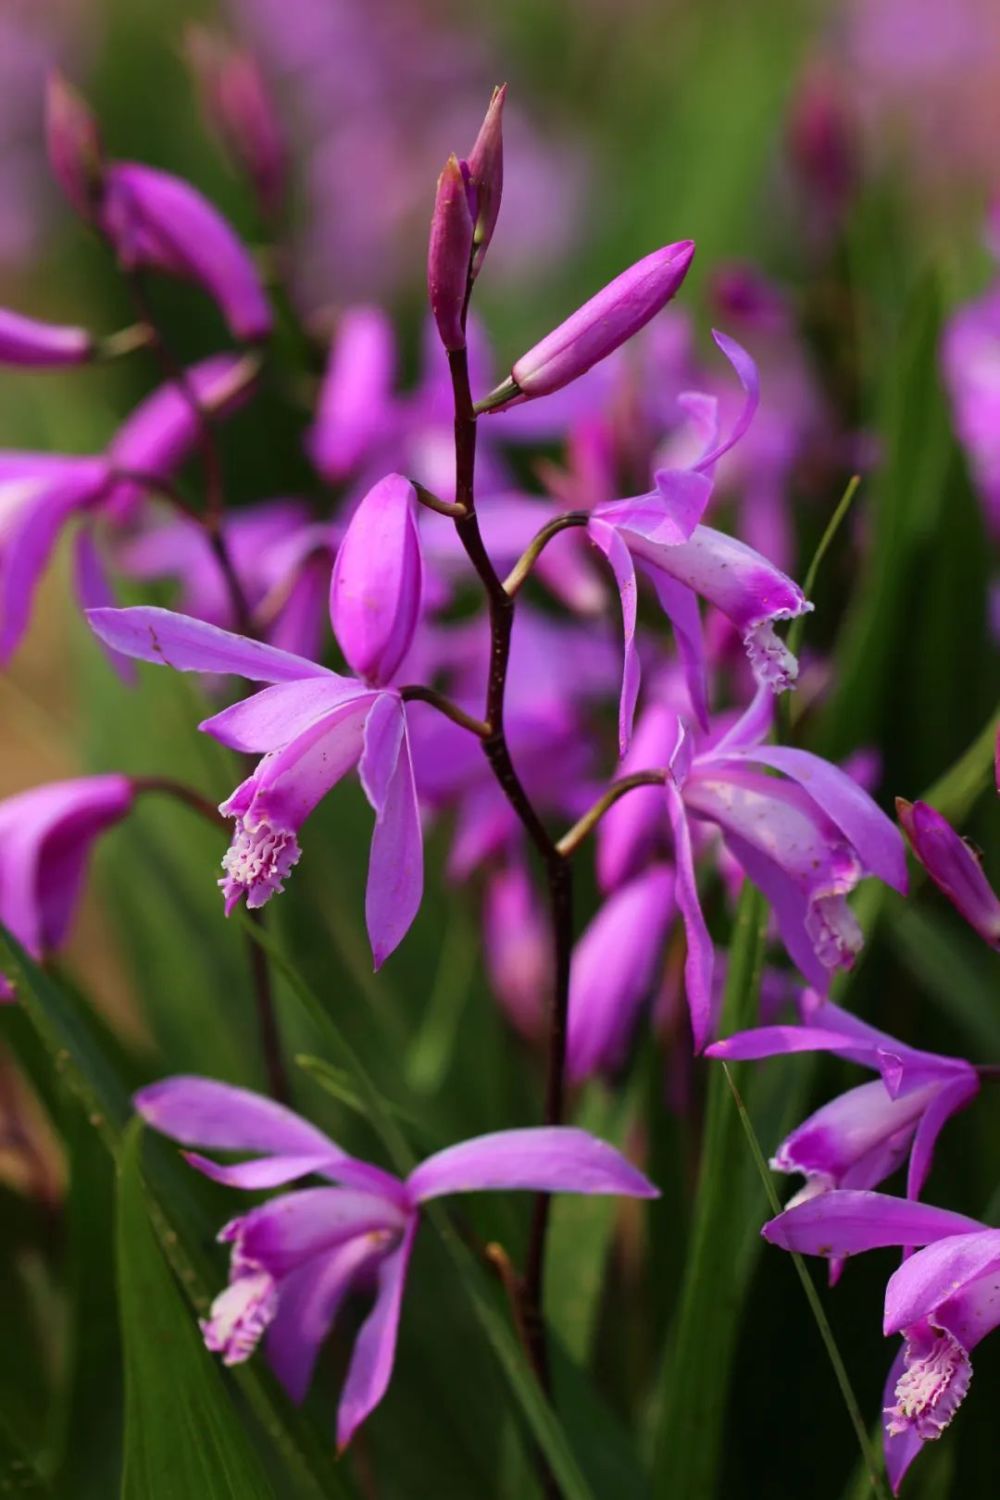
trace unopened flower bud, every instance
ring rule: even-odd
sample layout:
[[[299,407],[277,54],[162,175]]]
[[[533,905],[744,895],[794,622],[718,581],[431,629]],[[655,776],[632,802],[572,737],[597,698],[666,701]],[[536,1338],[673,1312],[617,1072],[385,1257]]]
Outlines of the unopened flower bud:
[[[94,215],[102,193],[104,170],[103,148],[96,120],[81,94],[57,72],[52,72],[48,80],[46,98],[46,135],[48,155],[52,172],[68,199],[83,217],[90,218]]]
[[[446,350],[453,352],[465,347],[464,313],[472,255],[474,228],[469,191],[464,173],[456,157],[452,154],[440,175],[431,226],[428,261],[428,284],[431,307],[440,336]]]
[[[0,364],[43,369],[74,365],[84,363],[93,357],[95,349],[94,341],[86,329],[74,326],[58,325],[24,316],[6,309],[0,309]]]
[[[287,185],[287,162],[283,138],[267,86],[255,57],[207,27],[192,25],[185,36],[185,53],[197,81],[206,119],[221,139],[230,156],[250,179],[264,218],[273,219],[281,212]]]
[[[353,672],[371,684],[382,687],[392,679],[410,647],[419,618],[422,596],[423,570],[413,485],[401,474],[389,474],[367,493],[354,513],[338,552],[330,588],[330,613],[335,635]]]
[[[515,363],[510,379],[479,404],[481,410],[496,409],[511,402],[550,394],[579,377],[635,334],[676,294],[689,268],[696,246],[688,239],[657,250],[624,271]]]
[[[498,218],[503,186],[503,158],[502,115],[506,94],[506,84],[494,89],[490,104],[476,140],[467,160],[468,180],[474,217],[473,253],[471,275],[473,279],[479,274]]]

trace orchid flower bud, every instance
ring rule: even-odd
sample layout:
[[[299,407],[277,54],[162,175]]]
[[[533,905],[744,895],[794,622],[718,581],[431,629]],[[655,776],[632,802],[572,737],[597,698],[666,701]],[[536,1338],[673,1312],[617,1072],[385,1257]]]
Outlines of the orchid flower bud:
[[[915,855],[935,883],[974,930],[991,946],[1000,950],[1000,900],[987,879],[978,851],[956,831],[940,813],[923,801],[912,803],[902,798],[896,798],[897,814]]]
[[[657,250],[623,272],[523,356],[513,366],[510,379],[489,395],[479,406],[478,410],[493,410],[517,401],[550,394],[581,376],[639,331],[678,291],[694,256],[694,242],[686,239]]]
[[[488,110],[467,161],[469,187],[472,200],[472,210],[475,216],[471,273],[472,280],[479,274],[498,218],[503,186],[503,158],[502,115],[506,94],[506,84],[494,89]]]
[[[263,216],[271,221],[281,212],[287,185],[286,154],[282,134],[265,81],[255,58],[220,34],[200,25],[192,25],[185,35],[185,52],[199,87],[204,114],[237,166],[244,170],[253,187]]]
[[[84,218],[92,218],[99,204],[104,178],[104,154],[98,126],[82,95],[56,71],[48,79],[46,98],[46,136],[48,156],[52,172],[68,199]]]
[[[422,597],[423,569],[416,515],[416,498],[413,485],[400,474],[390,474],[377,483],[362,500],[348,527],[337,556],[330,589],[330,613],[334,631],[351,669],[368,683],[380,686],[390,682],[408,652],[419,617]]]
[[[428,286],[431,307],[442,343],[447,351],[452,352],[465,348],[464,314],[473,246],[474,226],[466,177],[457,158],[452,154],[440,175],[431,225],[428,259]]]
[[[195,281],[215,300],[235,338],[254,342],[269,335],[272,323],[271,312],[252,256],[226,219],[200,192],[178,176],[137,163],[115,162],[107,168],[101,210],[101,228],[114,247],[122,266],[128,269],[147,267]]]
[[[54,368],[84,363],[93,357],[95,350],[94,340],[86,330],[80,327],[59,325],[27,317],[7,309],[0,309],[0,364],[31,368]]]

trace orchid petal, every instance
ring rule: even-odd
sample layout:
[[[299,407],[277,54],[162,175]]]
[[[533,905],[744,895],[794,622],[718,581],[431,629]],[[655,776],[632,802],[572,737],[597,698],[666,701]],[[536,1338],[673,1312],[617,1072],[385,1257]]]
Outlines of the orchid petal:
[[[404,706],[396,696],[384,693],[377,698],[365,722],[365,744],[359,769],[363,788],[376,816],[370,854],[366,899],[366,921],[376,970],[406,936],[419,908],[423,891],[423,843],[420,815]]]
[[[979,1090],[978,1076],[969,1068],[967,1076],[958,1078],[942,1087],[926,1108],[919,1121],[910,1157],[907,1181],[907,1196],[917,1198],[922,1191],[932,1164],[933,1153],[941,1130],[954,1113],[966,1106]]]
[[[331,710],[360,697],[370,697],[369,691],[355,679],[342,677],[332,673],[296,681],[275,684],[234,704],[200,723],[198,728],[234,750],[252,753],[267,752],[282,748],[329,714]]]
[[[415,1169],[406,1182],[413,1203],[420,1203],[452,1193],[515,1189],[552,1193],[613,1194],[649,1198],[659,1196],[658,1190],[614,1148],[585,1131],[564,1125],[500,1131],[465,1141],[430,1156]]]
[[[398,1233],[406,1226],[407,1216],[398,1205],[379,1194],[339,1187],[319,1187],[302,1189],[279,1196],[233,1221],[223,1233],[225,1238],[236,1240],[241,1257],[257,1262],[278,1279],[311,1258],[358,1236],[366,1236],[382,1232]]]
[[[77,532],[74,548],[74,577],[76,593],[81,607],[85,613],[93,609],[116,607],[116,598],[109,582],[99,553],[90,529],[85,527]],[[136,669],[130,660],[99,642],[111,667],[126,685],[133,686],[137,679]]]
[[[696,595],[689,587],[662,573],[650,570],[649,576],[661,607],[670,621],[683,667],[691,707],[701,728],[706,731],[709,726],[707,669],[702,619]]]
[[[687,816],[681,793],[670,780],[665,787],[668,813],[674,837],[676,870],[676,899],[682,915],[687,941],[684,975],[695,1049],[700,1052],[711,1038],[715,1027],[717,1006],[713,993],[714,950],[699,899]]]
[[[938,1239],[979,1231],[983,1226],[966,1216],[921,1203],[870,1191],[836,1190],[813,1197],[785,1211],[764,1225],[761,1233],[768,1241],[785,1249],[827,1257],[841,1256],[889,1246],[926,1245]]]
[[[709,468],[737,443],[748,429],[758,407],[760,394],[758,370],[755,361],[735,340],[717,330],[712,330],[712,338],[732,365],[736,372],[744,391],[744,403],[729,435],[696,462],[695,469],[701,471]]]
[[[288,1275],[280,1285],[278,1308],[267,1331],[266,1350],[268,1361],[291,1399],[300,1404],[305,1398],[320,1350],[334,1323],[341,1306],[356,1284],[383,1252],[363,1237],[347,1243],[304,1264]]]
[[[897,1495],[903,1480],[911,1464],[925,1445],[913,1426],[900,1433],[889,1433],[888,1422],[883,1419],[883,1450],[887,1474],[893,1495]],[[883,1411],[892,1407],[896,1400],[896,1387],[906,1368],[905,1355],[906,1347],[904,1343],[899,1349],[891,1365],[884,1388],[882,1406]]]
[[[338,1160],[339,1152],[327,1150],[324,1154],[268,1155],[237,1163],[220,1164],[195,1152],[182,1152],[188,1164],[212,1180],[226,1186],[244,1190],[257,1190],[277,1187],[320,1171]]]
[[[258,1093],[196,1075],[176,1075],[143,1088],[134,1097],[134,1106],[148,1125],[181,1144],[225,1150],[257,1151],[284,1155],[337,1157],[347,1155],[333,1141],[290,1109]]]
[[[973,1221],[967,1221],[964,1229],[957,1226],[946,1235],[934,1235],[934,1243],[915,1241],[909,1243],[925,1243],[925,1248],[910,1256],[891,1276],[886,1288],[883,1331],[887,1336],[900,1331],[935,1313],[940,1305],[951,1302],[958,1303],[966,1286],[981,1277],[1000,1269],[1000,1229],[988,1228]],[[1000,1322],[1000,1298],[994,1315]]]
[[[591,519],[587,528],[588,537],[607,559],[612,570],[621,600],[624,634],[624,667],[619,712],[619,747],[621,755],[625,753],[631,735],[636,703],[640,686],[641,670],[635,639],[637,612],[637,582],[634,567],[628,550],[617,531],[605,522],[598,519]]]
[[[857,1050],[843,1034],[812,1027],[788,1025],[761,1026],[744,1031],[713,1043],[704,1050],[706,1056],[730,1060],[757,1060],[780,1055],[821,1051],[834,1053],[857,1060]]]
[[[297,681],[309,677],[335,677],[325,667],[197,619],[160,608],[140,606],[123,609],[101,609],[88,612],[89,623],[103,642],[124,655],[180,670],[242,676],[254,681],[275,683]]]
[[[380,1265],[375,1303],[358,1334],[339,1403],[337,1417],[337,1441],[340,1451],[345,1448],[358,1428],[380,1402],[389,1384],[394,1363],[402,1301],[412,1248],[419,1222],[415,1216],[407,1225],[398,1248],[386,1257]]]

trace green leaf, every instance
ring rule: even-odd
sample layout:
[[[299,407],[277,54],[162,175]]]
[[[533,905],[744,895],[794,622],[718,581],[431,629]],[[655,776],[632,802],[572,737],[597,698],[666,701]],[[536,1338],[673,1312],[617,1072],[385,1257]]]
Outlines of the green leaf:
[[[897,953],[915,978],[944,1014],[966,1034],[971,1045],[988,1058],[1000,1057],[1000,1007],[997,1002],[996,958],[982,941],[960,929],[948,914],[925,910],[920,903],[911,901],[895,907],[889,927],[889,934]]]
[[[752,1258],[733,1254],[762,1200],[753,1164],[747,1157],[740,1124],[722,1069],[713,1067],[709,1082],[700,1171],[689,1247],[674,1325],[668,1344],[657,1397],[653,1481],[655,1500],[707,1500],[715,1493],[724,1447],[723,1428],[740,1311]],[[722,1023],[723,1034],[754,1024],[764,948],[766,906],[760,894],[746,881],[741,897],[730,951]]]
[[[183,1495],[208,1500],[275,1500],[275,1494],[237,1411],[218,1364],[207,1351],[160,1248],[150,1222],[141,1167],[142,1128],[137,1122],[127,1130],[120,1154],[117,1223],[117,1266],[125,1369],[126,1413],[122,1500],[172,1500]]]
[[[0,1494],[13,1500],[48,1500],[52,1493],[49,1487],[8,1428],[6,1415],[0,1421]]]

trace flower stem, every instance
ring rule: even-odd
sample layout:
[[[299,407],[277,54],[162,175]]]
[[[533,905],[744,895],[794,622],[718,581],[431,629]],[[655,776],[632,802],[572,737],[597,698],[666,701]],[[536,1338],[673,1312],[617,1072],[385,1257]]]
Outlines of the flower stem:
[[[650,769],[625,776],[613,782],[602,795],[558,841],[557,847],[561,853],[567,856],[572,854],[595,827],[603,816],[615,803],[632,790],[646,786],[664,786],[668,773],[664,770]]]
[[[512,762],[504,725],[504,705],[515,603],[492,564],[481,535],[475,505],[476,416],[471,395],[466,350],[449,352],[455,411],[456,501],[467,512],[455,520],[456,532],[487,596],[491,642],[490,661],[484,717],[490,733],[481,742],[498,784],[542,859],[548,885],[555,977],[548,1018],[548,1046],[543,1122],[549,1126],[561,1123],[564,1099],[570,959],[573,933],[572,910],[572,878],[569,860],[550,836],[523,787]],[[537,1194],[521,1291],[522,1319],[533,1366],[543,1389],[549,1390],[548,1354],[541,1309],[550,1202],[549,1194]],[[549,1495],[559,1494],[551,1470],[543,1463],[543,1486]]]
[[[542,552],[550,540],[564,530],[587,525],[589,517],[582,511],[570,511],[553,519],[537,533],[504,581],[503,586],[506,593],[512,597],[517,593],[529,575]]]
[[[404,702],[421,701],[431,705],[457,725],[475,734],[481,739],[486,739],[490,733],[490,724],[468,713],[444,695],[429,687],[418,684],[407,684],[400,689],[400,696]]]

